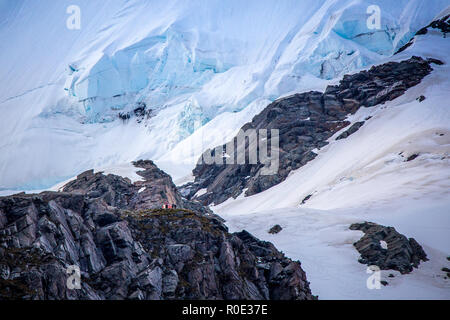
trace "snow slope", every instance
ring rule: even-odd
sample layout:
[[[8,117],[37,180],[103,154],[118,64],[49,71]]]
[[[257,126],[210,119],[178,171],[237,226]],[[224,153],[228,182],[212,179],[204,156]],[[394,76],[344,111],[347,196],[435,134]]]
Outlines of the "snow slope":
[[[215,212],[224,217],[233,231],[245,229],[263,239],[271,241],[289,256],[301,260],[314,293],[326,299],[450,299],[450,279],[445,279],[441,267],[449,267],[450,221],[450,111],[448,99],[450,95],[450,41],[437,32],[429,31],[427,35],[418,37],[413,45],[405,51],[386,60],[401,61],[413,55],[436,58],[446,62],[441,66],[433,65],[434,71],[418,85],[410,89],[402,96],[384,105],[371,108],[362,108],[348,119],[353,122],[372,116],[357,132],[342,140],[333,140],[340,132],[330,139],[330,144],[319,150],[316,158],[303,167],[293,172],[284,182],[256,195],[231,199],[213,208]],[[349,230],[350,223],[370,221],[395,227],[399,232],[416,239],[425,248],[430,260],[408,275],[401,275],[397,272],[382,271],[382,279],[388,281],[389,285],[378,290],[368,290],[365,283],[370,274],[366,274],[366,266],[356,262],[359,255],[352,244],[362,236],[362,232]],[[274,224],[279,224],[284,228],[279,234],[273,235],[266,233]],[[405,161],[412,154],[419,154],[415,160]],[[422,94],[427,98],[421,102],[415,99]],[[301,205],[302,200],[310,193],[311,198]],[[388,278],[388,273],[394,273],[395,278]]]
[[[67,8],[73,1],[0,0],[0,112],[0,190],[43,189],[87,169],[113,166],[139,158],[150,158],[177,179],[189,173],[202,150],[233,137],[238,128],[271,101],[292,92],[324,87],[327,82],[345,73],[379,61],[405,43],[414,32],[427,23],[447,4],[447,0],[378,1],[381,11],[381,30],[367,30],[367,8],[373,1],[352,0],[220,1],[134,0],[76,1],[81,11],[81,30],[66,29]],[[117,118],[118,112],[130,112],[141,101],[153,110],[153,118],[140,124],[131,119],[125,123]]]

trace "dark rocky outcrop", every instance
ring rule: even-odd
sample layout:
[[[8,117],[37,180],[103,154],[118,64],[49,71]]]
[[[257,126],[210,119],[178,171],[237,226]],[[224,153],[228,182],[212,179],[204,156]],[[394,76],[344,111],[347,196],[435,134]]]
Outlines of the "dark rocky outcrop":
[[[423,249],[414,238],[409,238],[399,233],[392,227],[388,227],[370,222],[365,222],[350,225],[350,230],[359,230],[365,233],[363,237],[358,241],[353,244],[361,255],[359,262],[363,264],[371,265],[375,265],[384,270],[390,269],[399,271],[403,274],[411,272],[413,268],[417,268],[420,262],[428,260],[426,254]],[[383,248],[380,241],[386,242],[388,248]]]
[[[417,35],[422,35],[427,33],[429,28],[440,30],[444,35],[445,38],[446,34],[450,32],[450,15],[446,15],[440,19],[438,19],[432,22],[427,26],[419,30],[416,34]]]
[[[448,32],[449,34],[450,30],[450,14],[432,22],[427,26],[422,28],[416,32],[414,37],[404,45],[400,48],[399,48],[395,54],[397,54],[404,51],[411,46],[414,42],[416,37],[418,36],[427,34],[429,29],[440,30],[438,31],[442,32],[444,39],[446,36]],[[438,64],[442,64],[442,62],[436,59],[431,59],[435,61],[430,61],[430,62]]]
[[[301,202],[301,204],[305,204],[312,196],[312,194],[310,194],[306,196]]]
[[[424,101],[426,98],[424,95],[420,95],[416,100],[420,102]]]
[[[160,170],[150,161],[139,161],[134,164],[143,169],[139,174],[146,179],[132,184],[128,178],[87,171],[65,186],[62,192],[43,192],[39,194],[19,194],[0,198],[0,299],[313,299],[306,276],[299,262],[290,260],[269,243],[258,240],[246,232],[230,234],[220,218],[199,204],[182,198],[169,176]],[[69,289],[67,285],[69,266],[78,266],[81,272],[81,289]],[[177,204],[178,209],[159,209],[166,200]]]
[[[441,268],[441,272],[442,270],[446,275],[446,277],[450,278],[450,269],[446,267],[442,267],[444,268]]]
[[[361,121],[353,124],[350,128],[339,135],[336,139],[337,140],[345,139],[346,138],[352,134],[359,130],[359,129],[365,122],[366,121]]]
[[[119,112],[117,116],[124,122],[126,122],[132,118],[132,117],[135,118],[136,122],[140,123],[147,119],[151,118],[153,115],[153,111],[152,109],[148,109],[146,103],[141,101],[142,102],[137,102],[133,110],[128,112]],[[117,97],[119,96],[121,95],[117,95]]]
[[[122,209],[136,210],[154,208],[161,208],[164,203],[174,204],[180,208],[185,208],[205,213],[212,213],[208,208],[195,201],[188,201],[182,198],[170,176],[161,170],[150,160],[141,160],[133,162],[133,166],[144,169],[136,173],[144,179],[131,184],[131,180],[115,175],[104,175],[101,171],[94,174],[93,170],[89,170],[77,176],[77,179],[68,183],[63,187],[62,191],[71,193],[84,194],[88,197],[101,199],[107,204]]]
[[[420,154],[413,154],[409,156],[406,160],[406,162],[412,161],[412,160],[416,159],[419,155]]]
[[[194,198],[205,204],[218,204],[231,197],[237,197],[246,189],[245,195],[252,195],[265,190],[283,181],[291,171],[299,168],[316,157],[315,149],[319,149],[328,144],[327,140],[337,132],[351,123],[345,119],[350,114],[354,114],[361,106],[370,107],[395,99],[400,96],[409,88],[418,84],[432,69],[429,62],[419,57],[414,57],[401,62],[391,62],[381,65],[372,67],[370,70],[344,76],[339,85],[328,86],[324,93],[313,91],[298,94],[277,100],[269,105],[249,123],[243,125],[242,130],[253,129],[257,130],[264,129],[268,130],[267,145],[270,146],[271,137],[270,129],[279,129],[279,168],[276,174],[262,175],[263,163],[251,164],[237,164],[236,157],[236,150],[245,150],[247,154],[250,147],[248,142],[241,142],[241,146],[236,146],[237,138],[232,139],[235,145],[233,154],[228,155],[235,160],[233,164],[215,163],[210,165],[200,161],[192,172],[195,177],[194,182],[186,184],[180,188],[181,193],[189,199],[193,199],[198,190],[206,188],[207,192]],[[348,135],[356,131],[364,122],[357,122],[344,135]],[[207,150],[206,153],[214,154],[215,150]],[[225,145],[218,148],[226,151]]]
[[[270,228],[271,229],[267,232],[271,234],[276,234],[280,232],[282,229],[283,228],[279,225],[277,224]]]

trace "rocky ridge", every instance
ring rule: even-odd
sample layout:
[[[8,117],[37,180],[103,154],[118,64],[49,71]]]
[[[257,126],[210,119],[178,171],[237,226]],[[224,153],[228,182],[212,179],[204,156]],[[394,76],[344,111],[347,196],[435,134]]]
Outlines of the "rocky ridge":
[[[83,173],[65,186],[61,192],[43,192],[39,194],[18,194],[0,198],[0,299],[222,299],[313,299],[306,276],[299,262],[290,260],[270,243],[261,241],[244,231],[230,234],[220,218],[199,204],[182,198],[169,176],[159,169],[150,161],[139,161],[134,164],[144,170],[138,172],[144,179],[133,184],[129,179],[110,174],[95,173],[91,170]],[[81,277],[79,289],[70,289],[68,285],[69,269],[74,266],[79,268]],[[177,204],[178,209],[159,209],[166,200]]]
[[[207,164],[200,160],[192,172],[195,177],[194,182],[188,183],[180,188],[181,193],[188,199],[196,199],[205,204],[219,204],[231,197],[238,197],[243,191],[248,196],[261,192],[283,181],[291,171],[299,168],[316,157],[315,149],[319,149],[328,144],[327,140],[337,132],[351,124],[347,119],[348,114],[354,114],[360,107],[373,107],[394,99],[404,94],[407,89],[416,85],[427,75],[432,71],[431,63],[440,63],[434,59],[427,60],[414,56],[410,59],[400,62],[390,62],[350,75],[345,75],[338,85],[328,86],[324,93],[313,91],[297,94],[277,100],[269,105],[250,122],[241,127],[243,131],[250,129],[268,129],[267,145],[270,146],[271,137],[270,129],[279,129],[279,168],[276,174],[268,175],[262,175],[263,163],[251,164],[236,164],[236,150],[245,150],[247,155],[249,150],[249,143],[244,141],[239,146],[236,137],[233,139],[235,151],[227,156],[234,158],[234,164],[217,163]],[[344,133],[337,138],[342,139],[355,132],[365,123],[359,122],[354,124]],[[206,188],[207,192],[195,196],[198,191]],[[214,155],[215,150],[207,150],[206,153]],[[225,152],[227,146],[223,144],[220,148]]]
[[[399,48],[395,54],[402,52],[412,45],[413,45],[417,36],[424,35],[428,33],[429,29],[434,30],[441,32],[444,38],[447,36],[447,33],[450,33],[450,15],[446,15],[446,16],[431,22],[430,24],[422,28],[416,32],[414,37],[404,45],[400,48]]]

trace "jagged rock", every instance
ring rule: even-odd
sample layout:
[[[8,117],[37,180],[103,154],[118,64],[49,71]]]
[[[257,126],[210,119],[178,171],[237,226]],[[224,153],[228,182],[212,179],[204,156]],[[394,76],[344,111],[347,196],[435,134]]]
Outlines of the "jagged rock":
[[[418,100],[420,102],[424,101],[426,99],[425,96],[422,95],[420,96],[415,100]]]
[[[278,225],[274,225],[271,229],[270,227],[270,230],[267,232],[271,234],[276,234],[280,232],[282,229],[282,227],[281,226],[277,224]]]
[[[420,154],[413,154],[409,156],[406,160],[406,162],[412,161],[412,160],[416,159],[419,155]]]
[[[353,124],[350,128],[339,135],[336,139],[337,140],[344,139],[351,135],[352,134],[359,130],[359,129],[365,122],[366,121],[361,121]]]
[[[169,176],[160,170],[150,161],[139,161],[134,164],[145,170],[138,172],[145,180],[134,183],[129,180],[118,176],[86,171],[65,186],[62,192],[43,192],[39,194],[20,194],[0,198],[0,299],[247,299],[313,299],[306,277],[299,263],[288,259],[271,244],[260,241],[246,232],[230,234],[222,219],[197,203],[192,203],[182,198]],[[81,273],[81,289],[68,289],[68,266],[78,266]],[[160,209],[160,204],[168,199],[179,205],[178,209]],[[280,264],[282,269],[275,278],[265,271],[273,269],[273,264]],[[150,191],[137,192],[143,186]],[[187,208],[200,208],[195,211]]]
[[[273,299],[279,299],[283,300],[287,299],[291,299],[296,296],[300,299],[309,299],[309,294],[306,292],[299,292],[294,288],[308,285],[305,272],[301,269],[301,263],[292,261],[276,250],[274,246],[269,242],[259,240],[247,232],[243,231],[236,234],[238,236],[254,255],[258,256],[258,260],[263,263],[269,263],[271,271],[267,277],[266,272],[258,272],[258,276],[262,281],[261,286],[266,280],[269,284],[269,296]],[[265,274],[263,280],[261,273]]]
[[[413,38],[400,48],[399,48],[395,54],[402,52],[411,46],[414,42],[417,36],[427,34],[429,28],[432,28],[436,30],[440,30],[443,34],[444,38],[446,37],[446,34],[450,32],[450,15],[446,16],[432,22],[427,26],[418,30]],[[428,61],[438,64],[443,64],[442,62],[436,59],[433,59],[429,58]],[[435,60],[435,62],[434,62],[430,60]]]
[[[426,60],[430,63],[438,65],[442,65],[445,63],[440,60],[433,58],[429,58]]]
[[[250,164],[237,164],[236,157],[237,150],[245,150],[247,154],[250,149],[249,144],[234,146],[234,151],[229,155],[235,164],[229,164],[219,163],[209,164],[199,161],[193,172],[196,180],[181,187],[182,195],[189,199],[195,199],[205,204],[219,204],[231,197],[237,198],[245,189],[245,195],[249,196],[263,191],[285,180],[291,171],[299,168],[314,159],[317,155],[314,150],[319,149],[328,144],[327,140],[337,132],[351,123],[345,119],[348,115],[354,113],[363,106],[370,107],[392,100],[400,96],[409,88],[418,84],[432,69],[429,61],[416,56],[401,62],[389,62],[355,74],[344,76],[339,85],[328,86],[324,93],[313,91],[297,94],[277,100],[270,104],[250,122],[243,126],[241,130],[256,129],[268,129],[267,145],[270,146],[271,137],[270,129],[279,129],[279,168],[275,174],[267,175],[262,174],[264,163]],[[365,122],[361,121],[354,124],[347,131],[342,134],[342,138],[356,131]],[[200,189],[207,189],[206,193],[196,195]],[[260,150],[258,146],[252,145],[252,149]],[[222,150],[226,150],[226,145],[219,146]],[[216,150],[208,151],[212,156]],[[237,142],[236,136],[232,141]]]
[[[308,201],[312,196],[312,194],[307,195],[302,201],[301,204],[305,204],[307,200]]]
[[[450,14],[432,22],[427,26],[421,29],[417,32],[416,31],[416,35],[419,35],[426,34],[429,28],[437,29],[441,31],[444,35],[445,38],[446,33],[450,33]]]
[[[368,265],[377,265],[380,269],[385,270],[391,269],[399,271],[403,274],[411,272],[413,268],[417,268],[420,262],[428,260],[426,254],[423,249],[414,238],[407,238],[403,235],[399,233],[392,227],[388,227],[369,222],[355,223],[350,226],[350,230],[359,230],[365,233],[363,237],[358,241],[353,244],[361,255],[359,262]],[[384,249],[380,241],[387,242],[387,248]]]

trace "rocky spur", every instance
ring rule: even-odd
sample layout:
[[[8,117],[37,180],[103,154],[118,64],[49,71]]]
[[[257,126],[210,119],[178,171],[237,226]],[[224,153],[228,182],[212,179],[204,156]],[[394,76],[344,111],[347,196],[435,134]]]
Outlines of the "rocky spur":
[[[0,300],[66,300],[273,300],[295,300],[314,299],[300,262],[289,259],[269,242],[262,241],[245,231],[230,233],[221,218],[199,203],[187,200],[181,196],[171,178],[150,161],[138,161],[133,164],[142,169],[137,173],[145,179],[132,183],[129,179],[114,175],[86,171],[64,186],[61,192],[43,192],[39,194],[18,194],[0,198]],[[79,289],[73,290],[67,286],[68,268],[79,269]],[[164,203],[176,204],[176,209],[161,209]]]

